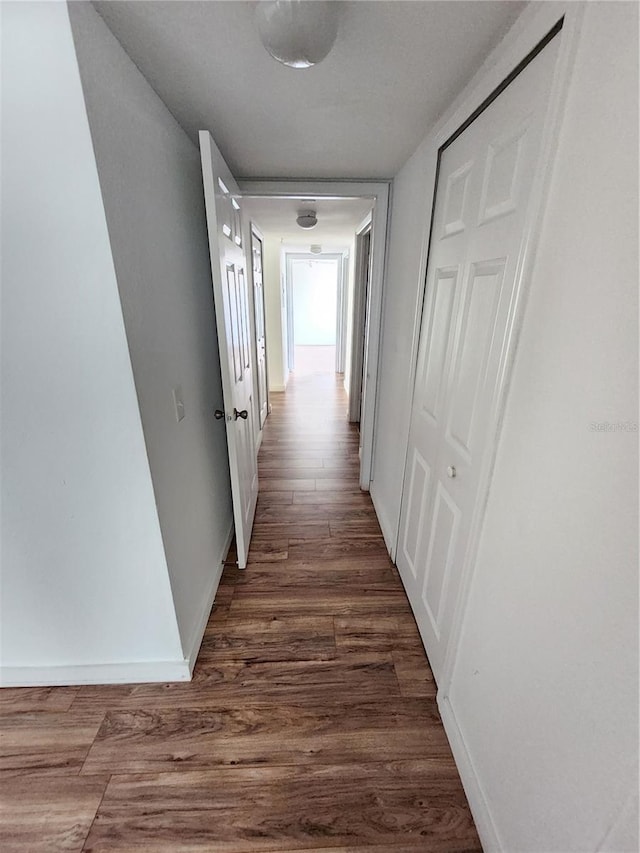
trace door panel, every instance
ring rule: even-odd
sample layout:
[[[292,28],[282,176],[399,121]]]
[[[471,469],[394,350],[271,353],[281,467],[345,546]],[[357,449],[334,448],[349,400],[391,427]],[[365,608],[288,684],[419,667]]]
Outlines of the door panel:
[[[479,225],[516,210],[518,203],[518,191],[523,179],[524,143],[530,116],[517,130],[493,141],[489,146],[484,176],[480,208]]]
[[[435,497],[433,514],[430,525],[431,535],[426,561],[423,597],[436,636],[440,637],[440,622],[442,614],[442,603],[447,581],[450,576],[456,545],[461,511],[439,481]]]
[[[486,264],[472,265],[466,294],[460,344],[453,372],[447,438],[470,462],[471,458],[471,436],[474,419],[482,402],[479,398],[482,379],[485,373],[494,332],[499,298],[501,294],[504,268],[504,259]]]
[[[421,408],[422,414],[431,419],[435,425],[438,421],[442,404],[443,373],[449,344],[458,276],[458,267],[436,271],[433,286],[433,308],[427,333],[428,338],[423,369],[423,375],[420,380],[422,399]]]
[[[418,550],[424,525],[424,515],[428,501],[428,491],[431,473],[428,465],[418,451],[414,449],[410,478],[408,502],[408,511],[404,531],[402,549],[406,562],[414,577],[417,578]]]
[[[451,636],[453,617],[459,597],[472,524],[480,502],[481,475],[497,429],[501,378],[505,372],[525,241],[526,212],[537,166],[559,39],[554,39],[441,154],[413,400],[399,536],[398,565],[437,681],[440,675]]]
[[[246,565],[258,492],[257,453],[255,445],[253,390],[246,275],[246,262],[242,240],[242,226],[241,207],[237,185],[209,133],[200,131],[200,144],[215,307],[225,414],[238,564],[243,569]]]
[[[464,164],[449,175],[447,181],[445,195],[442,237],[447,237],[462,232],[466,227],[463,215],[467,207],[467,192],[469,181],[469,176],[474,164],[472,160]]]

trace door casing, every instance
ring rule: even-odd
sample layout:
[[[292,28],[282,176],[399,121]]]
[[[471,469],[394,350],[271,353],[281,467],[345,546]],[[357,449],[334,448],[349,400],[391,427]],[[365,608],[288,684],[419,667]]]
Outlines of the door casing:
[[[370,279],[372,214],[369,214],[356,230],[353,291],[353,320],[349,398],[349,421],[360,423],[361,417],[363,382],[363,371],[366,371],[366,344],[368,319],[367,314],[368,291],[370,284]]]

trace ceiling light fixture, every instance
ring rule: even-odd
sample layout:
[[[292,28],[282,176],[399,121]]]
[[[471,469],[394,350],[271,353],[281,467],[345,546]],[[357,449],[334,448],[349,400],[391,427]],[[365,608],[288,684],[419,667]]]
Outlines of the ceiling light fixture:
[[[315,211],[308,210],[304,211],[300,211],[297,217],[296,222],[298,226],[304,229],[310,229],[316,226],[318,221]]]
[[[313,254],[319,254],[323,251],[321,245],[317,244],[312,244],[310,247],[310,252]]]
[[[256,4],[255,17],[256,23],[263,44],[272,57],[283,64],[295,68],[308,68],[322,61],[328,54],[332,48],[337,36],[338,22],[338,3],[325,0],[262,0]]]

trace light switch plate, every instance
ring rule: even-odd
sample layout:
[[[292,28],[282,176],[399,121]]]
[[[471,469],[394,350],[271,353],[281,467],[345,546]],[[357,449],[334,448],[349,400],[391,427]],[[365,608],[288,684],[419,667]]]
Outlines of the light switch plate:
[[[179,422],[185,417],[185,410],[181,386],[176,386],[172,391],[174,405],[176,418],[176,421]]]

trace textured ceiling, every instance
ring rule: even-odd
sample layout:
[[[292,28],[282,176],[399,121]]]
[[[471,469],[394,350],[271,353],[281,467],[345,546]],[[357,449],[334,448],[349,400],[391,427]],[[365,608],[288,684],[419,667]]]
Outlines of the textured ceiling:
[[[281,65],[269,56],[259,40],[253,19],[254,3],[182,0],[111,0],[93,3],[114,34],[196,144],[198,129],[209,129],[236,177],[392,178],[421,141],[430,126],[463,87],[526,5],[510,0],[465,0],[446,2],[392,0],[341,2],[338,38],[329,56],[315,67],[298,71]]]

